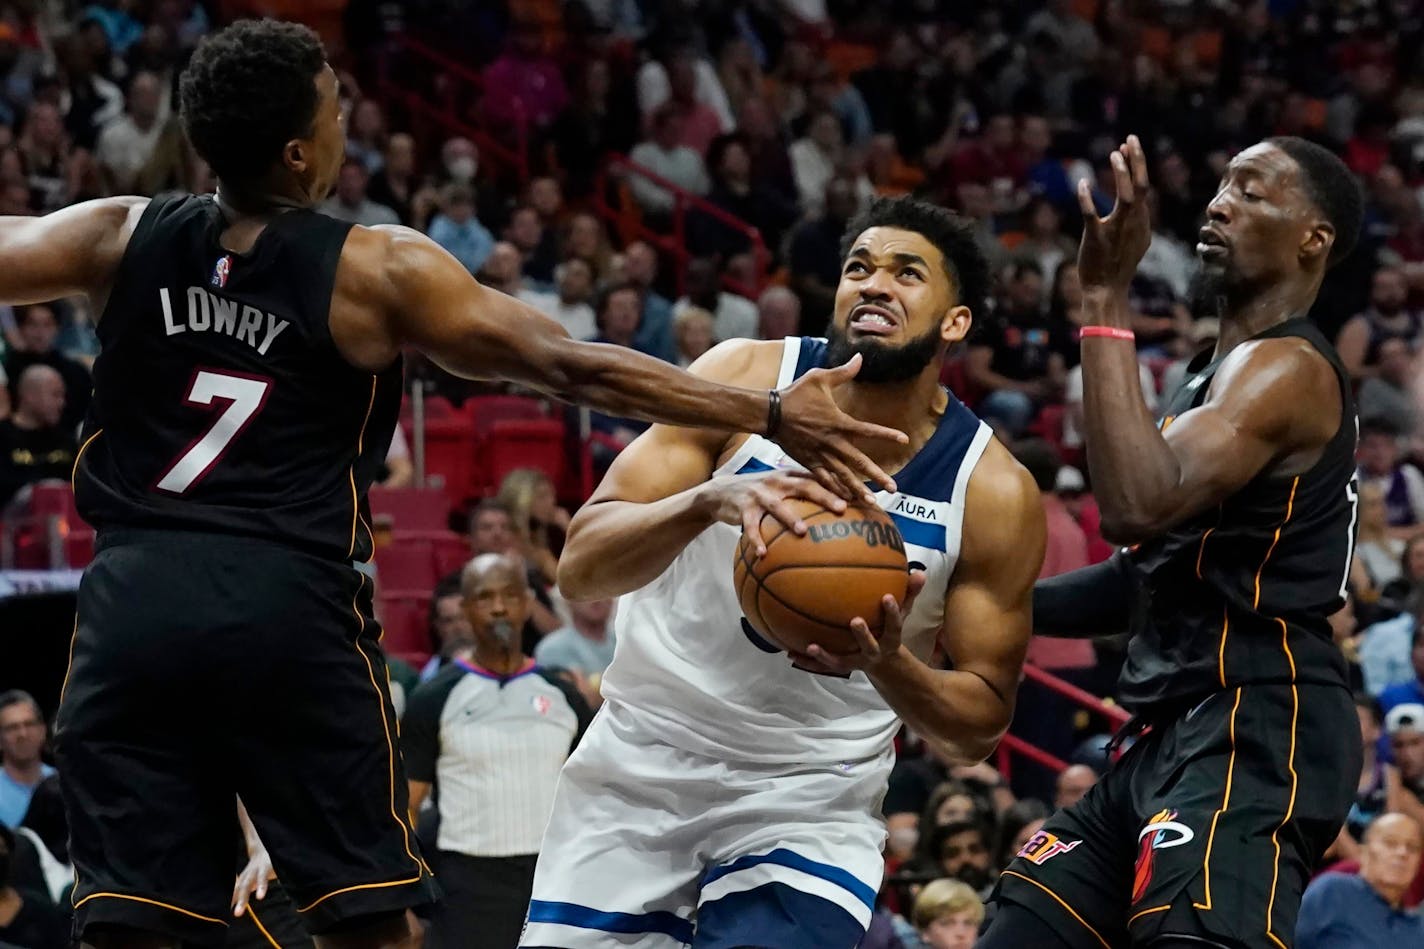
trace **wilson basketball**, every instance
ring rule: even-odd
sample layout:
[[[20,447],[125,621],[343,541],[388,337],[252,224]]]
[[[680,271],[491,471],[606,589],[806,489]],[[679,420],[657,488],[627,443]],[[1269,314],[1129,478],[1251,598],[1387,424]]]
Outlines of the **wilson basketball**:
[[[882,598],[888,594],[903,601],[909,579],[903,541],[892,519],[878,507],[851,504],[840,515],[809,501],[792,499],[785,502],[799,513],[808,530],[800,537],[767,513],[761,522],[767,553],[758,561],[754,547],[744,535],[739,543],[734,564],[734,583],[745,618],[763,638],[789,651],[803,652],[814,642],[832,654],[850,654],[860,651],[849,625],[855,617],[862,617],[877,635],[883,626]]]

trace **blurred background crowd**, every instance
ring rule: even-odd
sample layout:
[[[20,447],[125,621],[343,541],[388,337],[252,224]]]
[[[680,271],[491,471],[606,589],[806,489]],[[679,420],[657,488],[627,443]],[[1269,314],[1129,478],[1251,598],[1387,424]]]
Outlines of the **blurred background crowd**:
[[[1334,338],[1356,382],[1360,416],[1359,540],[1347,608],[1334,618],[1336,639],[1351,661],[1368,755],[1352,817],[1322,868],[1352,875],[1407,916],[1424,896],[1416,822],[1424,822],[1424,412],[1424,7],[1418,0],[628,0],[201,2],[195,0],[0,0],[0,215],[43,214],[95,196],[214,188],[177,122],[176,77],[206,31],[243,14],[306,19],[322,32],[342,83],[348,158],[323,212],[364,225],[402,224],[423,230],[487,285],[528,302],[578,337],[636,349],[685,367],[721,339],[821,333],[830,314],[845,223],[874,194],[916,193],[973,219],[996,276],[992,301],[943,381],[992,424],[1039,481],[1050,530],[1047,576],[1108,557],[1083,458],[1076,183],[1086,179],[1100,212],[1114,199],[1107,154],[1130,132],[1143,138],[1153,173],[1153,241],[1130,292],[1144,395],[1152,406],[1183,379],[1188,358],[1215,341],[1217,322],[1193,295],[1196,233],[1223,166],[1237,150],[1269,135],[1301,135],[1341,153],[1368,199],[1360,246],[1330,273],[1312,316]],[[526,563],[531,593],[524,625],[525,652],[561,674],[590,708],[613,649],[613,603],[565,603],[553,583],[564,529],[603,468],[643,427],[629,420],[576,413],[513,390],[456,380],[413,354],[406,359],[410,397],[374,505],[382,544],[374,563],[399,709],[450,664],[469,660],[481,636],[452,574],[475,552],[514,553]],[[1076,801],[1109,762],[1102,747],[1121,716],[1111,699],[1122,643],[1036,640],[1012,733],[1020,745],[975,768],[944,766],[906,732],[887,796],[887,880],[867,946],[971,946],[995,873],[1034,837],[1049,808]],[[85,299],[0,310],[0,568],[83,565],[83,526],[44,493],[69,479],[98,343]],[[64,834],[44,739],[62,671],[18,674],[27,641],[66,639],[69,623],[0,630],[0,683],[40,698],[0,697],[0,827],[0,944],[64,945]],[[1362,916],[1335,893],[1307,901],[1298,946]],[[434,829],[444,808],[496,805],[439,795],[420,817],[431,851],[462,846]],[[1366,831],[1383,814],[1403,815],[1374,836]]]

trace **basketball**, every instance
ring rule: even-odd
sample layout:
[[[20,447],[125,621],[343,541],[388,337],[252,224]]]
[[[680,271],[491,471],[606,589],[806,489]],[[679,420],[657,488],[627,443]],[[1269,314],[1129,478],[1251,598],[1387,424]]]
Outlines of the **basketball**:
[[[756,548],[743,534],[734,561],[734,583],[745,618],[763,638],[791,652],[803,652],[814,642],[831,654],[848,655],[860,651],[849,624],[861,616],[878,636],[883,623],[882,598],[888,594],[902,602],[909,579],[903,541],[890,516],[876,506],[850,505],[840,514],[809,501],[793,499],[785,501],[805,521],[807,533],[800,537],[767,513],[761,523],[767,554],[756,560]]]

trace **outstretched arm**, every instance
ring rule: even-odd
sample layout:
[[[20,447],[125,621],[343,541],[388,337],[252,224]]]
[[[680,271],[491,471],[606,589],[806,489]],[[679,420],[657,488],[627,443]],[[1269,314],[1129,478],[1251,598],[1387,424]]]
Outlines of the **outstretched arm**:
[[[863,651],[854,657],[837,658],[812,645],[803,661],[837,673],[862,668],[884,698],[910,728],[935,744],[946,761],[969,764],[987,758],[1009,726],[1031,631],[1033,586],[1043,560],[1047,529],[1038,490],[1030,475],[993,442],[968,483],[962,550],[945,600],[945,621],[941,641],[950,659],[950,670],[935,670],[915,656],[898,641],[902,609],[886,596],[884,629],[878,641],[860,619],[851,624]]]
[[[764,510],[778,511],[794,530],[799,521],[778,504],[784,497],[807,497],[841,509],[844,504],[811,479],[782,471],[762,476],[732,476],[709,480],[727,440],[724,434],[656,425],[621,452],[587,504],[573,517],[559,564],[558,576],[561,592],[570,599],[592,599],[616,596],[642,587],[661,574],[695,536],[717,521],[739,524],[754,533]],[[740,340],[721,344],[700,358],[690,369],[699,377],[740,383],[775,378],[781,345]]]
[[[1338,427],[1341,408],[1339,388],[1333,369],[1306,342],[1288,337],[1247,343],[1232,352],[1214,378],[1207,401],[1159,429],[1141,393],[1135,348],[1129,339],[1091,336],[1083,338],[1084,420],[1094,492],[1101,511],[1104,537],[1123,544],[1142,542],[1226,499],[1275,462],[1289,461],[1322,447]],[[1151,237],[1145,195],[1147,184],[1146,159],[1134,136],[1111,156],[1119,195],[1110,217],[1099,220],[1084,187],[1078,193],[1086,217],[1080,260],[1087,325],[1127,330],[1131,325],[1126,289]]]
[[[104,297],[139,217],[149,202],[144,198],[122,197],[85,202],[41,217],[0,217],[0,303],[14,305],[36,303],[82,294]]]
[[[770,433],[796,459],[816,471],[819,479],[850,497],[870,496],[862,482],[869,480],[888,487],[892,480],[853,443],[853,439],[907,440],[903,433],[855,420],[841,412],[832,399],[830,390],[854,377],[859,359],[836,369],[811,371],[781,393],[780,422],[768,388],[721,385],[684,372],[660,360],[622,347],[573,341],[555,322],[514,298],[481,286],[448,254],[424,236],[400,227],[379,230],[386,243],[386,299],[394,301],[394,343],[411,342],[453,373],[470,378],[498,378],[512,381],[557,398],[588,405],[611,415],[726,432]]]
[[[1059,638],[1094,638],[1111,636],[1128,630],[1134,593],[1134,582],[1126,556],[1119,551],[1106,561],[1037,581],[1033,590],[1033,627],[1035,635]]]

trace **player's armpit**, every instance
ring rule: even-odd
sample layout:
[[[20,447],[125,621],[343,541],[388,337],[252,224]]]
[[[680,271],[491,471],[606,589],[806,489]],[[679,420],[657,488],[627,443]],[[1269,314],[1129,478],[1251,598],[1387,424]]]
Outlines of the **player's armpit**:
[[[93,295],[95,313],[101,315],[111,280],[123,257],[129,238],[149,201],[145,198],[123,197],[84,202],[41,217],[0,217],[0,303],[15,305],[35,303],[81,294]]]
[[[1038,489],[1029,474],[996,442],[991,442],[970,480],[966,496],[962,548],[946,595],[944,628],[940,639],[950,659],[950,671],[936,671],[911,658],[870,674],[873,682],[908,726],[936,745],[949,760],[964,763],[980,762],[990,754],[1010,722],[1032,625],[1032,588],[1042,564],[1046,542],[1046,525]]]
[[[1341,398],[1338,379],[1329,364],[1303,340],[1284,338],[1251,342],[1229,358],[1213,379],[1210,393],[1203,405],[1177,416],[1162,436],[1170,453],[1164,466],[1153,465],[1149,452],[1142,452],[1140,468],[1099,494],[1104,537],[1121,544],[1143,542],[1222,502],[1272,466],[1282,475],[1306,470],[1337,431],[1341,420]]]

